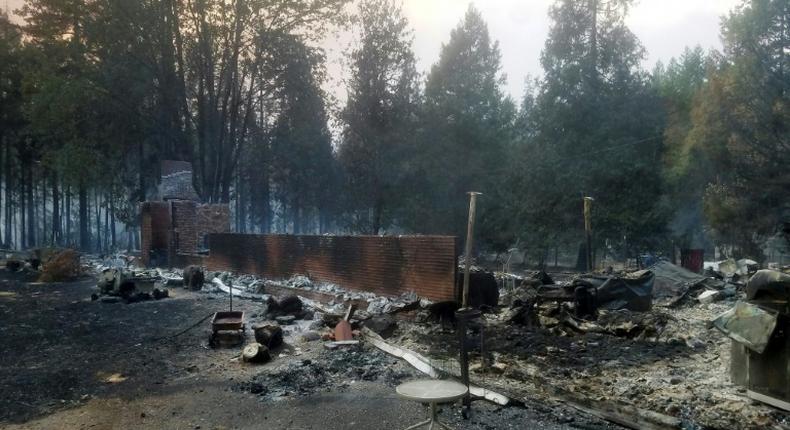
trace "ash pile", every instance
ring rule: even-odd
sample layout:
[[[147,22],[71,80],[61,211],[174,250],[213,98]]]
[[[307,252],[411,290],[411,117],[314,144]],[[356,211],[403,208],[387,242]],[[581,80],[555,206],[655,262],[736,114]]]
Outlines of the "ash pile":
[[[336,350],[323,350],[313,359],[291,359],[275,367],[264,370],[247,381],[240,383],[236,386],[237,390],[247,392],[260,396],[262,400],[278,400],[309,395],[318,392],[327,392],[345,389],[361,381],[382,381],[392,388],[407,379],[419,377],[419,373],[406,364],[370,346],[359,344],[358,345]]]
[[[523,274],[495,273],[501,291],[497,307],[482,306],[484,316],[472,336],[479,338],[470,355],[471,382],[489,389],[511,394],[514,398],[553,398],[576,407],[618,417],[620,421],[674,428],[788,428],[790,415],[765,395],[785,397],[790,380],[787,374],[786,312],[787,296],[778,299],[777,293],[786,292],[776,269],[770,277],[749,259],[720,265],[700,275],[663,260],[643,270],[615,272],[611,270],[584,274],[529,272]],[[416,320],[389,341],[420,352],[435,360],[451,360],[447,353],[458,348],[454,330],[428,320]],[[749,343],[764,346],[771,356],[765,371],[746,370],[745,361],[759,363],[759,352],[749,348]],[[755,280],[770,279],[760,291],[770,290],[774,295],[755,298]],[[727,337],[713,327],[723,323],[722,314],[731,329]],[[745,302],[760,307],[763,313],[742,310]],[[768,375],[780,376],[770,383]],[[744,381],[747,374],[752,384]]]

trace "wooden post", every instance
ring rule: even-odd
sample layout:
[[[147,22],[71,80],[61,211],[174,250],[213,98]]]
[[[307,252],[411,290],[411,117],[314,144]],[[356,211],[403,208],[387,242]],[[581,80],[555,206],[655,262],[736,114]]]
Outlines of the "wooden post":
[[[469,192],[470,198],[469,215],[468,222],[467,235],[465,247],[465,267],[462,298],[462,308],[468,308],[468,297],[470,276],[471,256],[472,251],[474,226],[476,203],[476,197],[482,193],[476,192]]]
[[[593,269],[592,237],[591,218],[591,213],[593,197],[583,197],[583,209],[585,233],[586,241],[586,251],[587,269],[590,273]]]

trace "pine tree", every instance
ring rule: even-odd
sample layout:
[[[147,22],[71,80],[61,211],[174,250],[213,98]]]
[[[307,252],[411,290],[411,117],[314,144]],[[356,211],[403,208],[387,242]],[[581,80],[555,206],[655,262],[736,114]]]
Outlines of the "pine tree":
[[[647,75],[639,68],[645,51],[625,24],[625,14],[631,2],[627,0],[558,0],[549,12],[553,22],[541,59],[546,74],[533,112],[538,129],[529,155],[532,180],[521,188],[528,194],[533,190],[545,190],[534,197],[525,196],[525,200],[551,208],[555,216],[531,220],[530,227],[538,225],[561,236],[581,238],[582,195],[595,198],[593,218],[598,246],[607,240],[621,250],[626,247],[655,247],[662,237],[666,213],[661,205],[660,146],[663,114],[655,94],[647,84]]]
[[[332,188],[334,168],[331,139],[327,123],[327,115],[324,103],[324,94],[320,87],[323,77],[323,56],[292,35],[283,35],[269,43],[279,45],[276,56],[283,62],[279,76],[282,81],[278,85],[279,114],[271,132],[272,170],[272,180],[275,185],[277,199],[286,210],[285,215],[293,226],[292,232],[296,234],[321,230],[322,219],[326,220]]]
[[[348,101],[341,115],[345,124],[339,154],[345,173],[350,226],[353,230],[376,234],[394,223],[399,200],[409,193],[404,187],[406,162],[413,148],[415,117],[419,95],[414,55],[411,49],[413,37],[400,7],[392,0],[365,0],[359,4],[359,44],[348,56],[353,70],[348,85]]]
[[[704,209],[719,244],[735,245],[737,254],[761,259],[760,241],[775,232],[781,221],[790,218],[790,207],[787,203],[789,176],[786,169],[790,161],[790,42],[790,3],[780,0],[752,0],[735,9],[723,22],[724,58],[718,70],[713,72],[693,111],[693,127],[689,135],[689,144],[701,148],[713,163],[715,174],[705,194]]]
[[[500,181],[506,170],[506,151],[512,138],[512,128],[515,117],[515,105],[502,93],[506,78],[501,72],[501,56],[497,42],[491,40],[486,23],[478,10],[470,6],[461,22],[451,33],[449,42],[443,45],[438,62],[432,66],[426,82],[423,123],[422,175],[425,179],[416,213],[410,224],[414,230],[424,232],[461,234],[465,229],[468,206],[467,192],[475,191],[488,194],[501,185]],[[481,219],[486,220],[487,204],[484,199],[481,203]],[[481,222],[481,231],[491,231],[498,227]]]

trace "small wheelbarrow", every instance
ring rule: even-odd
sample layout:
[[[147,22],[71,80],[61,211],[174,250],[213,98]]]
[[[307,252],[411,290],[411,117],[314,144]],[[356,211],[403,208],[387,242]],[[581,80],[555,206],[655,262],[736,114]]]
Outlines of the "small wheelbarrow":
[[[214,333],[221,331],[242,331],[244,328],[244,311],[219,311],[214,314],[212,321],[212,329]]]
[[[212,322],[212,334],[210,344],[216,347],[234,347],[244,343],[244,312],[238,311],[220,311],[215,313]]]

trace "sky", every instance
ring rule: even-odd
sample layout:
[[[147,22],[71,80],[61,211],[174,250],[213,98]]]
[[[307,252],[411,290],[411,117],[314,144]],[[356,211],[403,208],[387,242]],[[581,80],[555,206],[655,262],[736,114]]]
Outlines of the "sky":
[[[479,9],[487,22],[492,38],[499,41],[502,58],[502,69],[507,78],[506,92],[518,101],[522,95],[526,76],[540,77],[540,54],[549,31],[548,9],[554,0],[403,0],[403,8],[414,32],[414,49],[418,62],[418,72],[427,73],[438,58],[441,45],[449,40],[450,31],[459,24],[471,2]],[[658,60],[666,62],[682,53],[685,47],[699,45],[706,49],[720,49],[719,30],[720,18],[743,0],[636,0],[627,19],[627,23],[649,53],[644,65],[649,71]],[[342,64],[342,53],[349,43],[349,34],[337,34],[328,38],[323,45],[327,52],[329,80],[326,87],[341,101],[345,99],[345,91],[341,82],[347,73]],[[1,0],[12,10],[21,6],[24,0]]]
[[[403,8],[414,32],[414,46],[418,71],[427,74],[432,64],[437,61],[442,44],[448,42],[451,30],[461,21],[470,3],[474,4],[488,24],[491,37],[499,42],[502,58],[502,70],[507,79],[506,92],[519,101],[523,95],[525,78],[529,75],[535,77],[541,76],[540,55],[548,35],[550,23],[547,11],[554,0],[403,0]],[[719,38],[720,18],[743,0],[636,0],[627,19],[627,24],[644,45],[647,55],[644,66],[649,71],[659,59],[665,63],[673,57],[679,56],[687,46],[699,45],[706,49],[721,49],[721,43]],[[342,35],[326,42],[329,63],[328,68],[331,79],[337,81],[347,73],[338,60],[341,50],[337,47],[349,44],[347,38]],[[341,100],[345,96],[335,83],[335,93]]]

